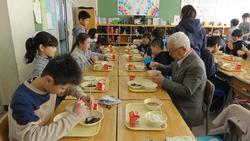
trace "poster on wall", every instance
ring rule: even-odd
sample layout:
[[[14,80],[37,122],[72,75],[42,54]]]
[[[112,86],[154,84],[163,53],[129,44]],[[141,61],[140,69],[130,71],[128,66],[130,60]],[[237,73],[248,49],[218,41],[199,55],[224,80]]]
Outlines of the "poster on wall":
[[[134,15],[151,16],[159,16],[160,12],[159,6],[160,4],[160,0],[117,0],[118,6],[118,15]]]
[[[35,20],[37,24],[42,24],[42,20],[41,7],[40,0],[35,0],[33,4],[33,9]]]
[[[47,23],[47,28],[51,30],[56,30],[57,24],[57,19],[56,15],[57,17],[56,8],[56,1],[54,0],[46,0],[46,7]]]

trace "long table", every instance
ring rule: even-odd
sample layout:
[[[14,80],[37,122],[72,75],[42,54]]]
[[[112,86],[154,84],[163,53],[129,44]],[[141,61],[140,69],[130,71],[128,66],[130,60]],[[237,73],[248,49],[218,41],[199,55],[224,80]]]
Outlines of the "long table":
[[[118,98],[122,100],[122,103],[117,106],[112,107],[110,110],[104,108],[104,119],[101,125],[101,129],[98,134],[92,137],[83,138],[71,137],[63,137],[60,141],[102,141],[126,141],[124,140],[136,141],[148,139],[164,140],[167,136],[184,136],[182,135],[191,136],[195,140],[194,136],[180,115],[175,107],[166,91],[160,88],[156,92],[152,93],[133,93],[128,90],[127,84],[130,73],[124,73],[124,64],[124,60],[120,62],[124,50],[116,49],[119,57],[114,63],[114,69],[110,72],[96,72],[91,69],[91,67],[86,71],[85,71],[84,75],[103,76],[107,77],[111,80],[109,90],[104,93],[92,93],[96,100],[97,99],[105,95],[111,95]],[[126,104],[138,102],[143,104],[143,100],[150,97],[155,97],[161,99],[163,103],[162,111],[167,114],[168,118],[168,127],[163,131],[133,131],[126,128],[124,124],[125,113],[125,109]],[[53,117],[61,112],[65,111],[65,107],[69,104],[75,101],[75,97],[67,96],[65,100],[60,104],[54,114],[51,118],[49,122],[52,122]],[[143,75],[135,74],[138,76],[147,78],[151,79],[149,78],[145,71]],[[123,73],[118,73],[122,71]]]

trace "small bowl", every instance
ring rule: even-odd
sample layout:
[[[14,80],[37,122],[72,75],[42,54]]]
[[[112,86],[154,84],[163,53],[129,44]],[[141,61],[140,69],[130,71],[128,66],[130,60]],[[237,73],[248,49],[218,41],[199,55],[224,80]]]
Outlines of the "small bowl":
[[[134,67],[138,70],[142,70],[146,67],[143,65],[137,65]]]
[[[149,70],[147,71],[150,77],[151,76],[155,76],[162,73],[160,72],[162,71],[156,70]]]
[[[163,102],[160,100],[156,98],[148,98],[144,100],[144,103],[147,108],[148,109],[154,111],[159,111],[160,110],[162,105],[163,105]]]
[[[145,115],[146,120],[149,125],[153,127],[161,127],[165,125],[167,120],[167,116],[163,113],[159,111],[149,111],[151,112],[147,112]]]
[[[142,84],[145,89],[149,90],[153,90],[157,88],[158,84],[154,82],[143,82]]]
[[[86,112],[86,114],[82,120],[79,124],[83,125],[84,126],[88,126],[89,127],[94,126],[101,122],[103,120],[104,116],[102,112],[94,110],[95,111],[92,110],[90,110]],[[96,122],[92,123],[87,123],[89,124],[85,123],[85,122],[87,118],[89,118],[90,117],[95,117],[100,119]]]

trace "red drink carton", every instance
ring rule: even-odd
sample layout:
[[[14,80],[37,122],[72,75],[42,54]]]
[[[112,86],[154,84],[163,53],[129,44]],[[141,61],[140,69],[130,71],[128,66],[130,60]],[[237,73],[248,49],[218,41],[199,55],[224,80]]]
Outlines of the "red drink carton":
[[[115,60],[116,59],[116,55],[114,54],[112,54],[112,59]]]
[[[132,74],[132,75],[129,76],[129,79],[130,81],[135,80],[136,76]]]
[[[101,91],[105,90],[105,82],[106,81],[102,80],[98,82],[97,85],[97,89]]]
[[[131,70],[133,66],[132,64],[128,64],[128,70]]]
[[[108,72],[109,66],[108,64],[104,64],[103,68],[106,72],[107,70]]]
[[[129,55],[128,57],[128,61],[131,61],[132,59],[132,55]]]
[[[242,66],[239,62],[238,64],[235,65],[235,69],[237,70],[241,70]]]

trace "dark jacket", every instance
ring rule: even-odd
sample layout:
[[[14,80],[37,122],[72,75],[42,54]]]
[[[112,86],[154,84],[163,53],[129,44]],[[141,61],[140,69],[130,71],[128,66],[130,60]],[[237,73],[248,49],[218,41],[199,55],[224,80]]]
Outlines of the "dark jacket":
[[[205,65],[207,78],[211,81],[215,78],[215,74],[218,72],[219,68],[219,64],[215,63],[214,61],[214,57],[213,55],[209,50],[205,49],[201,52],[201,58],[203,61]]]
[[[247,44],[244,42],[246,41],[240,40],[233,43],[233,48],[229,53],[235,56],[238,56],[237,51],[242,49],[242,45],[243,46],[247,47]],[[246,58],[247,57],[246,53],[244,56],[243,54],[243,58]]]
[[[149,56],[153,55],[152,54],[152,53],[151,49],[150,44],[145,45],[143,44],[139,45],[137,48],[140,52],[144,52],[143,53],[148,55]]]
[[[206,72],[205,67],[203,62],[197,54],[193,52],[191,52],[183,61],[180,67],[176,61],[170,66],[166,66],[160,65],[159,67],[165,68],[166,71],[172,70],[172,80],[164,79],[163,83],[162,84],[162,88],[166,90],[181,115],[189,126],[195,126],[199,125],[204,122],[203,121],[203,114],[202,105],[204,96],[204,92],[207,78],[206,77]]]
[[[182,19],[178,25],[174,28],[174,32],[179,32],[179,31],[183,32],[188,36],[190,40],[191,46],[196,53],[200,56],[202,50],[205,49],[206,45],[206,33],[205,29],[201,26],[200,21],[199,19]]]
[[[164,65],[170,65],[171,64],[173,60],[171,56],[170,57],[169,52],[163,51],[161,52],[154,57],[153,60],[155,62],[157,62]],[[149,66],[150,63],[146,64],[147,68],[150,69]],[[165,77],[166,73],[162,71],[162,73]]]

